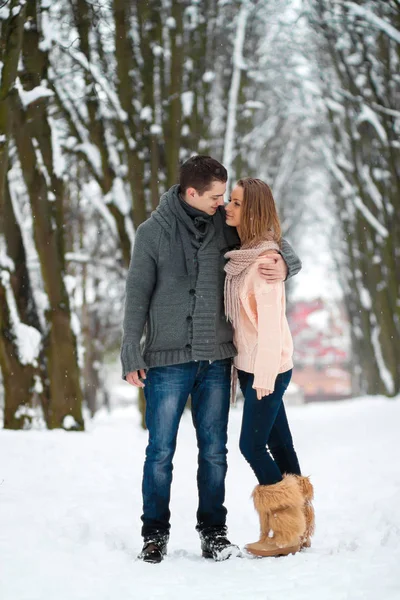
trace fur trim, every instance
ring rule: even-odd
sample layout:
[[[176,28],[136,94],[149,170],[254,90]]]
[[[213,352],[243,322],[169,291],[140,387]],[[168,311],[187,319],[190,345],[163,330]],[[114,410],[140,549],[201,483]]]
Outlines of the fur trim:
[[[314,489],[312,484],[310,481],[309,477],[303,476],[297,476],[297,480],[300,487],[305,500],[308,501],[312,501],[314,497]]]
[[[292,507],[272,512],[270,517],[269,528],[265,533],[268,539],[279,547],[283,547],[299,543],[303,537],[306,526],[304,513],[301,507]]]
[[[315,514],[313,506],[311,502],[307,502],[304,507],[304,513],[306,525],[305,538],[309,538],[313,536],[315,531]]]
[[[292,507],[302,507],[304,504],[304,497],[297,480],[297,477],[293,475],[286,475],[283,480],[275,484],[269,485],[260,485],[256,486],[253,492],[253,498],[255,509],[260,513],[267,511],[279,510]]]
[[[267,538],[269,533],[271,529],[271,513],[268,511],[262,511],[257,514],[259,514],[260,526],[260,540]]]

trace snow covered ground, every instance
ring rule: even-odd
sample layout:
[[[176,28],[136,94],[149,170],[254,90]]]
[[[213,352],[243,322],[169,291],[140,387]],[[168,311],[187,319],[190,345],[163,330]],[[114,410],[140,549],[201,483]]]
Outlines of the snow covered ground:
[[[136,407],[120,408],[110,416],[104,413],[98,415],[86,434],[42,431],[18,432],[0,431],[0,600],[85,600],[182,599],[345,600],[398,600],[400,596],[400,452],[398,442],[400,415],[400,401],[366,398],[335,404],[316,404],[289,408],[289,416],[304,473],[312,476],[316,494],[317,531],[312,548],[295,556],[276,559],[235,558],[219,564],[200,558],[199,540],[195,531],[196,489],[195,475],[196,445],[190,414],[185,414],[181,427],[175,464],[172,500],[172,530],[168,557],[161,565],[148,565],[134,559],[140,549],[141,475],[146,436],[139,428]],[[231,411],[227,487],[230,539],[241,545],[257,539],[258,525],[249,495],[256,481],[237,448],[241,411],[239,406]]]

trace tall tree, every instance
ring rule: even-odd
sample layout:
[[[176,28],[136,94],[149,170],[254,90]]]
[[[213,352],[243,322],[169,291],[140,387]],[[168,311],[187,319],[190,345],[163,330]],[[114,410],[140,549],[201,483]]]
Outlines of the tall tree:
[[[34,302],[20,226],[15,214],[8,181],[9,151],[13,120],[13,100],[17,93],[15,86],[18,65],[22,44],[24,23],[26,18],[26,0],[13,0],[0,16],[1,34],[0,50],[2,66],[0,80],[0,365],[3,379],[5,403],[4,414],[4,428],[15,429],[28,427],[32,416],[32,401],[35,391],[35,375],[37,371],[41,337],[39,332],[40,328]]]
[[[82,397],[77,359],[76,340],[71,327],[71,316],[69,298],[65,285],[64,214],[64,181],[57,175],[54,165],[51,124],[47,112],[47,100],[51,93],[47,88],[48,55],[45,45],[41,46],[40,21],[43,15],[37,2],[33,1],[27,7],[27,16],[29,27],[25,30],[22,50],[24,70],[21,74],[22,89],[13,102],[14,122],[13,133],[33,216],[35,242],[39,258],[44,287],[48,300],[48,308],[45,312],[47,327],[45,344],[50,393],[47,405],[43,407],[48,428],[84,429],[84,425],[81,411]]]
[[[307,2],[309,22],[316,33],[315,44],[320,75],[320,87],[328,124],[320,149],[324,156],[334,185],[337,202],[337,219],[342,238],[341,278],[351,322],[353,349],[357,359],[359,390],[370,393],[381,393],[391,396],[400,392],[400,306],[398,300],[400,296],[400,156],[399,129],[400,107],[400,6],[397,0],[358,2],[323,0],[311,1]]]

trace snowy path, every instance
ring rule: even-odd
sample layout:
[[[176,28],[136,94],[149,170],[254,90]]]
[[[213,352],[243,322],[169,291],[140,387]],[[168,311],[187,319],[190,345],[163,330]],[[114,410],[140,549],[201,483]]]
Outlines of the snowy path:
[[[134,560],[140,548],[141,474],[146,435],[139,430],[136,409],[120,409],[111,416],[99,415],[87,434],[56,432],[0,432],[0,600],[82,600],[181,599],[344,600],[400,600],[400,488],[399,447],[400,401],[363,399],[351,402],[290,408],[289,415],[303,471],[311,475],[316,491],[317,532],[311,549],[298,555],[279,559],[234,559],[220,564],[200,558],[198,537],[195,531],[196,489],[195,475],[196,447],[190,415],[186,413],[181,427],[175,464],[172,504],[172,530],[168,558],[160,565],[147,565]],[[256,539],[259,527],[249,498],[255,479],[237,449],[240,408],[231,413],[227,491],[230,537],[240,545]]]

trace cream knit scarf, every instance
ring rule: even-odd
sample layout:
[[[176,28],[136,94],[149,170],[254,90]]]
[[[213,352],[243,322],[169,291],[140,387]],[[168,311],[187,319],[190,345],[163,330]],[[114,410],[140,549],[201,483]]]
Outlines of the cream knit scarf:
[[[279,250],[279,246],[276,242],[272,241],[263,241],[256,245],[251,247],[243,247],[238,250],[233,250],[226,253],[224,258],[229,259],[224,268],[226,273],[224,293],[225,301],[225,312],[227,317],[232,323],[235,330],[239,324],[240,306],[240,299],[239,294],[249,269],[256,259],[262,254],[269,250]]]

